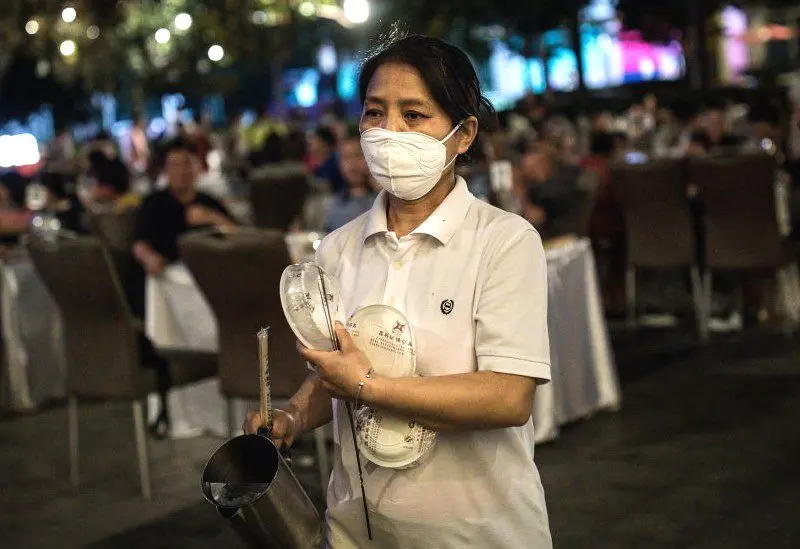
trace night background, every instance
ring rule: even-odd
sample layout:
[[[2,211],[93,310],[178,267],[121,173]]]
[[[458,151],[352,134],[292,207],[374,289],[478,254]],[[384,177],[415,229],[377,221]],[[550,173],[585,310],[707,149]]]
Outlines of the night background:
[[[5,0],[0,3],[0,533],[3,548],[245,548],[245,542],[203,496],[199,482],[207,460],[227,439],[240,434],[246,411],[257,407],[258,381],[255,330],[264,322],[284,322],[271,285],[289,263],[312,260],[321,238],[369,209],[379,190],[366,167],[359,143],[359,70],[371,52],[407,33],[436,36],[467,51],[498,121],[483,130],[469,163],[457,168],[476,198],[525,218],[542,236],[547,254],[550,343],[554,381],[538,390],[532,414],[554,545],[558,549],[621,548],[799,548],[800,359],[800,2],[697,0]],[[144,227],[162,226],[142,206],[152,195],[175,187],[168,160],[176,139],[191,153],[191,190],[218,216],[194,224],[188,206],[178,208],[177,230],[154,256],[138,251]],[[295,443],[293,468],[316,508],[323,512],[333,441],[330,428],[305,435]],[[273,353],[278,402],[289,397],[306,372],[280,337]],[[152,365],[156,363],[173,372],[167,391]],[[171,411],[168,422],[157,411],[165,398]]]

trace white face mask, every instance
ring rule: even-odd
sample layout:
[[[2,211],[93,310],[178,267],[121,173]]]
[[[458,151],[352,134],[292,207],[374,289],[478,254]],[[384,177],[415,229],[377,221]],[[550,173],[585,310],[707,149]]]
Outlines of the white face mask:
[[[370,172],[383,189],[402,200],[417,200],[430,192],[441,178],[443,172],[454,162],[458,155],[446,162],[447,151],[444,143],[451,138],[464,122],[462,121],[444,138],[440,141],[428,135],[416,132],[396,132],[379,128],[368,129],[361,134],[361,146]]]

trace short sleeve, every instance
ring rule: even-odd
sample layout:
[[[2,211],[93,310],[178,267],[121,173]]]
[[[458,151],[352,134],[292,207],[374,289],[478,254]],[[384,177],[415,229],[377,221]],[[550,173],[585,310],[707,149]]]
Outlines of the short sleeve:
[[[199,203],[223,215],[229,219],[234,221],[234,217],[230,213],[226,206],[220,201],[214,197],[208,194],[204,193],[198,193],[197,197]]]
[[[332,236],[328,235],[322,240],[315,253],[315,261],[327,274],[335,276],[335,272],[334,269],[336,265],[334,260],[336,256],[335,245]]]
[[[475,317],[475,346],[478,369],[520,375],[546,381],[551,379],[549,341],[547,319],[547,266],[545,253],[540,237],[535,230],[525,229],[510,238],[506,235],[499,234],[493,239],[496,243],[489,254],[479,281],[479,294],[476,300]]]

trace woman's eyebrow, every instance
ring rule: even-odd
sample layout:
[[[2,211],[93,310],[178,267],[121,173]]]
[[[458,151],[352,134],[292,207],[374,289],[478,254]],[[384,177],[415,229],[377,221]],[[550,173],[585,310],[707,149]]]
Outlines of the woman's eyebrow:
[[[408,99],[404,99],[400,100],[400,105],[404,107],[428,107],[431,105],[427,102],[419,99],[414,99],[410,98]]]
[[[424,100],[417,98],[406,98],[398,100],[401,107],[430,107],[430,103]],[[383,106],[387,105],[387,101],[381,97],[374,95],[370,95],[365,98],[365,104],[368,103],[377,104]]]

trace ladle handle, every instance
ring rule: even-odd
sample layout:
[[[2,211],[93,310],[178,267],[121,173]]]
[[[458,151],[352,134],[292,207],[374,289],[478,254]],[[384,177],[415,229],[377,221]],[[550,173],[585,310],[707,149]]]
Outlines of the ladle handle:
[[[271,392],[269,372],[269,339],[270,327],[260,329],[257,335],[259,351],[260,379],[260,411],[262,422],[262,427],[271,432],[273,424],[271,401]]]

